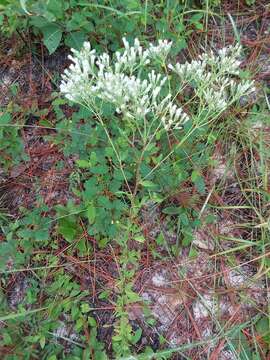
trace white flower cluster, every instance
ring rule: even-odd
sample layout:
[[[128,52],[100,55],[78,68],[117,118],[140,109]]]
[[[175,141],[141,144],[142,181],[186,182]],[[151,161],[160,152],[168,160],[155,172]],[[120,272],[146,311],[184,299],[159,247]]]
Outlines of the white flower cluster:
[[[196,94],[200,99],[202,103],[207,105],[208,109],[218,113],[223,111],[234,101],[239,100],[240,97],[248,95],[256,90],[254,86],[254,81],[240,81],[236,78],[239,74],[241,61],[239,60],[241,53],[241,46],[237,45],[227,47],[220,50],[215,54],[211,51],[200,56],[198,60],[194,60],[189,63],[187,62],[183,64],[178,63],[174,66],[170,64],[168,67],[175,72],[179,76],[183,83],[188,83],[193,87]]]
[[[150,49],[146,50],[147,54],[151,57],[154,58],[158,58],[162,61],[164,61],[168,55],[170,51],[172,46],[172,42],[170,42],[167,40],[159,40],[158,43],[158,45],[156,46],[150,43],[149,48]]]
[[[91,50],[90,43],[86,42],[81,51],[72,50],[73,56],[69,57],[73,63],[64,73],[60,87],[61,92],[70,100],[90,106],[98,98],[104,101],[112,103],[115,107],[118,113],[136,119],[144,118],[148,115],[160,120],[166,130],[173,128],[180,128],[181,124],[188,120],[188,116],[172,102],[170,94],[162,99],[161,91],[168,78],[154,72],[153,70],[142,77],[138,70],[150,63],[151,58],[158,59],[164,61],[169,53],[172,43],[165,40],[160,40],[157,46],[150,44],[148,48],[144,50],[140,44],[139,40],[135,39],[134,46],[130,46],[126,39],[123,37],[124,49],[123,53],[116,52],[115,59],[111,59],[107,52],[97,56],[95,50]]]
[[[234,75],[239,75],[241,61],[239,60],[241,56],[242,49],[241,45],[237,44],[234,46],[231,45],[218,50],[216,55],[212,50],[210,52],[202,54],[200,58],[202,62],[212,67],[212,70],[218,70],[219,73],[224,73]]]
[[[166,130],[180,128],[189,118],[182,108],[176,105],[172,95],[169,91],[170,87],[165,85],[169,80],[167,75],[162,75],[147,68],[156,60],[165,62],[173,43],[166,40],[159,40],[157,45],[149,44],[148,48],[144,49],[136,38],[132,47],[124,37],[123,40],[124,48],[122,52],[116,52],[114,57],[110,57],[108,53],[98,54],[91,47],[89,42],[85,42],[83,48],[79,51],[72,49],[73,56],[68,56],[72,62],[69,69],[65,70],[60,87],[61,92],[70,100],[90,106],[96,103],[96,98],[115,105],[116,112],[136,121],[151,119],[156,119],[163,125]],[[239,80],[239,74],[241,46],[230,46],[217,51],[203,54],[196,60],[182,64],[178,63],[167,66],[179,76],[181,80],[179,88],[188,83],[194,90],[196,97],[200,100],[198,110],[205,109],[215,114],[219,114],[228,108],[231,103],[243,96],[248,95],[255,90],[254,81]]]

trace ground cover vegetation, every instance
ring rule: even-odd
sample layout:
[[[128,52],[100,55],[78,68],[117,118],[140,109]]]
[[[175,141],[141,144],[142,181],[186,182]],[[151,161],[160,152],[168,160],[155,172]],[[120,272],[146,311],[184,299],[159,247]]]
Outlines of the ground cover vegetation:
[[[266,1],[117,1],[0,0],[0,268],[1,276],[0,299],[0,359],[202,359],[217,360],[242,359],[263,360],[269,358],[270,335],[269,318],[269,191],[270,100],[269,93],[270,8]]]

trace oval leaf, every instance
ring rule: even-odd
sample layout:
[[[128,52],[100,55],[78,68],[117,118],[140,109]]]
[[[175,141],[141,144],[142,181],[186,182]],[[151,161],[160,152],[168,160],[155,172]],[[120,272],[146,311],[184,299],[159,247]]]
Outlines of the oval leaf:
[[[87,215],[89,223],[92,224],[94,223],[96,215],[96,209],[93,204],[94,203],[90,203],[87,208]]]
[[[55,24],[51,24],[47,26],[46,26],[41,29],[44,37],[44,44],[47,48],[49,52],[49,54],[52,54],[58,47],[61,41],[62,35],[62,30]]]

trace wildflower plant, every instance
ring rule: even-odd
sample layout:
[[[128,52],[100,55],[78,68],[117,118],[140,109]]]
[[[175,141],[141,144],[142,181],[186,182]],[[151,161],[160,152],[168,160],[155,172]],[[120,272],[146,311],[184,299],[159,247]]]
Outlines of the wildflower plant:
[[[180,139],[179,146],[183,143],[192,131],[209,123],[217,118],[242,96],[247,95],[255,90],[253,81],[239,79],[241,46],[230,46],[214,52],[204,53],[196,60],[182,64],[178,63],[173,65],[168,60],[172,42],[165,40],[159,40],[157,45],[149,44],[145,49],[136,38],[133,46],[123,37],[124,49],[111,55],[107,53],[97,54],[96,50],[91,48],[90,42],[85,42],[81,51],[72,49],[72,55],[68,56],[72,63],[69,68],[65,70],[60,87],[61,93],[68,99],[74,102],[85,106],[91,110],[102,125],[115,152],[122,172],[124,173],[120,154],[110,132],[110,123],[104,121],[102,109],[106,103],[113,106],[118,129],[126,139],[136,154],[135,160],[137,164],[132,185],[126,180],[127,187],[132,197],[136,195],[140,181],[152,175],[155,170],[173,154],[169,147],[160,150],[159,162],[142,178],[140,169],[145,152],[154,146],[162,136],[169,139],[171,133]],[[186,87],[192,88],[189,98],[182,96]],[[190,132],[184,136],[183,127],[188,122]],[[185,98],[184,102],[180,102],[179,98]]]
[[[139,254],[128,249],[128,239],[134,239],[140,242],[144,241],[136,217],[141,206],[151,199],[160,202],[167,198],[164,189],[161,185],[162,174],[166,173],[165,185],[173,180],[179,186],[177,162],[182,161],[177,150],[193,136],[197,129],[204,128],[224,113],[231,105],[239,100],[241,96],[247,95],[255,90],[253,81],[243,81],[239,78],[241,46],[231,46],[215,52],[204,53],[197,59],[190,62],[172,64],[169,58],[172,42],[165,40],[159,40],[157,45],[150,44],[144,48],[136,38],[133,45],[123,38],[124,48],[112,55],[106,53],[98,54],[87,41],[80,51],[72,49],[72,53],[69,57],[72,63],[69,68],[65,70],[60,87],[61,93],[69,100],[87,107],[93,113],[93,118],[105,132],[109,143],[104,145],[111,176],[115,179],[116,170],[120,171],[124,180],[120,190],[109,196],[123,197],[129,211],[124,216],[112,221],[119,231],[118,242],[122,249],[119,292],[119,300],[116,315],[119,319],[115,326],[114,349],[118,356],[128,353],[128,343],[132,341],[132,329],[127,327],[128,317],[125,307],[128,303],[139,300],[131,290],[134,270],[127,270],[127,264],[136,264]],[[88,209],[88,216],[92,229],[95,225],[95,206],[99,206],[100,200],[91,199]],[[108,105],[113,109],[107,116],[104,111]],[[191,89],[186,96],[186,88]],[[100,174],[96,183],[101,181]],[[191,179],[195,179],[194,171]],[[105,199],[103,193],[100,198]],[[109,145],[111,150],[107,151]],[[106,207],[110,204],[104,203]]]

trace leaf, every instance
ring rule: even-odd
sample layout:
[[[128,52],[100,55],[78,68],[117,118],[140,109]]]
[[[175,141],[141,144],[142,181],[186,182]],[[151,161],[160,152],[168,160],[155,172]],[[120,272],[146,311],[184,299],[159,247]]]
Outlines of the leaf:
[[[84,183],[85,190],[83,194],[84,200],[86,201],[90,201],[99,193],[100,189],[99,185],[98,187],[97,179],[94,177],[92,177]]]
[[[140,339],[142,334],[142,329],[140,328],[138,328],[135,332],[132,338],[132,344],[136,344]]]
[[[190,24],[191,23],[195,23],[199,21],[203,18],[203,13],[198,13],[194,15],[189,19]]]
[[[109,295],[109,293],[106,289],[105,291],[102,291],[98,297],[98,298],[102,300],[103,299],[107,299]]]
[[[94,174],[104,175],[104,174],[108,173],[109,169],[108,168],[106,165],[98,165],[96,166],[95,166],[91,168],[91,172]]]
[[[51,13],[58,19],[60,19],[64,17],[64,14],[63,1],[57,0],[49,0],[47,7],[47,11]]]
[[[131,302],[136,302],[141,301],[141,297],[136,293],[132,290],[130,289],[126,289],[125,292],[128,298],[128,302],[130,303]]]
[[[0,116],[0,125],[5,125],[9,123],[11,119],[11,115],[9,113],[5,113],[1,115]]]
[[[5,345],[11,345],[12,343],[12,339],[8,332],[5,332],[1,335],[3,336],[3,340]]]
[[[82,303],[81,306],[81,311],[83,314],[87,313],[91,311],[91,309],[88,303]]]
[[[26,7],[26,1],[28,0],[20,0],[20,4],[24,12],[29,15],[32,15],[30,12],[29,13]]]
[[[161,211],[163,212],[163,213],[171,215],[175,215],[180,213],[181,212],[181,208],[179,207],[167,207]]]
[[[196,29],[201,30],[203,30],[204,27],[202,26],[204,25],[198,22],[196,23],[195,24]]]
[[[158,185],[153,182],[148,180],[143,180],[145,181],[141,181],[140,184],[144,187],[150,189],[156,189],[154,190],[158,189]]]
[[[44,349],[46,340],[45,337],[46,336],[41,336],[39,341],[41,349]]]
[[[189,219],[186,213],[183,212],[180,216],[180,220],[183,225],[186,226],[189,224]]]
[[[65,45],[69,46],[68,47],[80,50],[86,38],[86,34],[84,32],[80,31],[75,31],[77,32],[70,32],[65,38]]]
[[[38,29],[42,29],[43,27],[50,26],[50,22],[48,22],[48,20],[41,16],[34,16],[30,18],[30,22],[31,26],[37,27]]]
[[[87,319],[88,320],[88,324],[92,327],[96,327],[97,325],[97,323],[94,317],[89,316]]]
[[[144,236],[140,235],[138,235],[134,237],[134,240],[138,242],[143,243],[145,242],[145,240]]]
[[[193,237],[192,233],[188,232],[184,232],[184,236],[182,240],[182,243],[183,247],[186,247],[190,245],[193,239]]]
[[[90,166],[88,161],[86,160],[76,160],[76,164],[81,168],[85,168],[83,169],[89,168],[89,166]]]
[[[264,316],[256,323],[256,330],[260,336],[262,336],[265,342],[268,342],[266,343],[270,344],[270,321],[268,317]]]
[[[68,219],[70,218],[66,217],[59,220],[59,232],[64,238],[66,240],[69,242],[72,242],[75,238],[78,232],[78,226],[75,220],[74,222],[73,219]]]
[[[96,209],[93,204],[92,202],[88,205],[87,210],[87,215],[89,223],[92,224],[94,223],[96,215]]]
[[[44,37],[44,43],[48,50],[50,55],[57,49],[61,41],[62,37],[62,31],[60,27],[58,25],[54,24],[51,24],[42,28],[41,29],[42,32]]]
[[[165,239],[163,233],[164,232],[160,232],[160,233],[156,239],[156,243],[161,246],[165,244]]]
[[[205,184],[203,176],[201,175],[199,171],[195,170],[194,170],[191,175],[191,179],[194,184],[199,192],[202,194],[204,194],[205,190]]]

